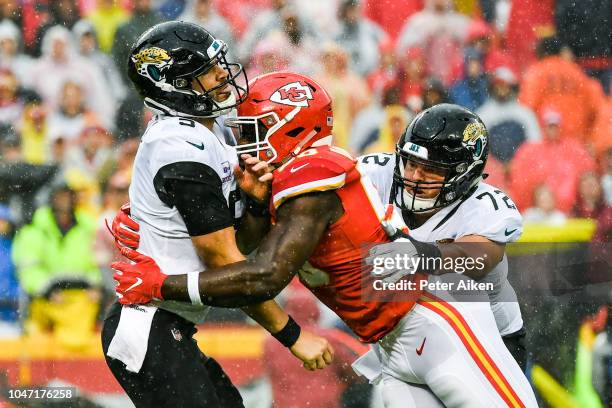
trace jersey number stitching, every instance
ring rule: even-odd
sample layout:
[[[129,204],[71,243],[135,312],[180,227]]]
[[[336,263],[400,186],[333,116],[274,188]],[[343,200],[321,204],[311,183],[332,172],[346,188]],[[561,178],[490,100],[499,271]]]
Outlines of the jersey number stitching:
[[[502,200],[508,209],[516,209],[516,207],[509,197],[504,194],[501,190],[494,190],[495,195],[502,195]],[[495,197],[494,195],[489,192],[484,192],[479,195],[475,197],[480,200],[482,200],[485,196],[489,198],[490,199],[495,211],[499,210],[499,206]]]
[[[363,163],[368,164],[370,163],[371,159],[373,160],[375,164],[382,166],[384,166],[388,163],[391,158],[391,155],[385,155],[381,160],[381,155],[375,154],[371,155],[368,155],[363,157],[361,160]]]

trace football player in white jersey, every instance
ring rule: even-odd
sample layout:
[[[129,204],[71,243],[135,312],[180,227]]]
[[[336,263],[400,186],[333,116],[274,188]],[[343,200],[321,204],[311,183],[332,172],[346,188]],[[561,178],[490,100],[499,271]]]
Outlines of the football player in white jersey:
[[[484,125],[474,125],[463,128],[450,119],[457,116],[480,119],[473,113],[457,105],[439,104],[425,111],[412,122],[399,141],[394,154],[381,153],[366,155],[359,158],[359,167],[371,180],[376,187],[383,202],[393,204],[401,209],[402,217],[410,229],[410,236],[419,241],[445,243],[454,242],[457,256],[486,256],[489,260],[484,268],[471,268],[464,274],[478,281],[493,284],[493,288],[488,293],[498,329],[506,345],[524,371],[526,367],[525,333],[522,318],[515,291],[508,281],[508,261],[504,251],[505,244],[517,240],[522,232],[522,217],[509,197],[499,189],[482,181],[488,150],[488,139]],[[388,248],[391,257],[399,247]],[[377,249],[381,253],[385,251],[384,246]],[[447,244],[446,251],[451,250]]]
[[[132,216],[139,222],[139,250],[152,257],[170,274],[192,273],[197,286],[197,273],[207,267],[216,267],[245,260],[236,243],[246,242],[256,244],[269,225],[269,219],[258,202],[267,192],[247,187],[258,174],[247,157],[244,171],[236,170],[238,159],[231,135],[224,126],[221,117],[244,100],[248,92],[245,76],[242,87],[239,81],[244,72],[239,64],[229,63],[225,57],[228,47],[199,26],[182,22],[167,22],[156,25],[141,36],[132,49],[128,65],[128,75],[147,106],[156,113],[143,135],[134,163],[132,183],[129,192]],[[137,407],[243,407],[241,396],[215,360],[202,354],[192,338],[196,324],[202,322],[209,308],[195,295],[193,304],[165,301],[154,302],[145,306],[129,306],[113,305],[104,323],[102,339],[106,361],[114,375]],[[325,340],[304,331],[272,301],[242,308],[285,345],[308,366],[321,368],[331,361],[333,352]],[[252,196],[241,200],[237,182]],[[253,249],[244,244],[241,248],[245,254]]]

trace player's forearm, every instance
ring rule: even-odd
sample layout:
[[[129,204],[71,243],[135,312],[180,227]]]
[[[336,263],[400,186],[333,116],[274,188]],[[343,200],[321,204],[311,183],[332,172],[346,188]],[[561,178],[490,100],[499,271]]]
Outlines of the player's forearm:
[[[465,271],[463,274],[473,279],[478,280],[483,278],[502,260],[494,247],[496,244],[491,242],[487,243],[483,242],[453,242],[455,243],[440,244],[439,248],[442,255],[442,265],[463,265]],[[440,273],[452,273],[457,272],[453,269],[443,270]]]
[[[255,258],[219,267],[215,267],[199,274],[198,287],[202,302],[208,305],[223,307],[239,307],[271,299],[279,293],[288,283],[313,252],[329,222],[330,206],[339,205],[335,193],[301,197],[288,202],[280,209],[278,221],[267,235]],[[187,279],[169,276],[162,288],[162,295],[165,299],[188,300]],[[323,212],[315,214],[315,210]]]
[[[253,319],[261,326],[265,328],[270,333],[276,333],[283,329],[289,320],[289,316],[284,311],[274,300],[270,300],[264,302],[244,307],[242,309],[245,313]]]
[[[248,213],[241,219],[236,235],[236,240],[238,247],[243,254],[247,255],[255,250],[259,245],[264,236],[267,234],[270,229],[270,216],[258,216]]]
[[[240,307],[258,302],[262,302],[274,298],[289,281],[293,275],[280,270],[277,265],[266,265],[250,260],[228,265],[222,268],[211,269],[200,273],[198,281],[200,297],[204,304],[220,307]],[[190,301],[187,285],[187,275],[170,275],[166,280],[162,288],[162,294],[165,300]]]

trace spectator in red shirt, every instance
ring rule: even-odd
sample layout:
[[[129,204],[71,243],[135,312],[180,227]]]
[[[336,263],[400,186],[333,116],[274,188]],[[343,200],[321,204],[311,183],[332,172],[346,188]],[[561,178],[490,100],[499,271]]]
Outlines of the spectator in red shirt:
[[[563,118],[560,112],[552,109],[545,109],[541,115],[543,140],[534,142],[526,142],[519,147],[511,163],[511,191],[513,199],[521,211],[532,206],[533,192],[540,183],[549,187],[554,194],[557,208],[567,214],[571,209],[575,202],[579,179],[584,173],[595,170],[596,166],[594,161],[582,143],[573,138],[562,137],[561,128]]]
[[[422,105],[421,95],[423,91],[425,79],[428,72],[424,53],[422,49],[417,47],[408,48],[406,55],[401,60],[398,76],[401,86],[401,99],[402,103],[410,107]]]
[[[463,63],[463,48],[470,22],[469,18],[455,11],[451,0],[427,0],[423,10],[413,15],[407,20],[397,41],[398,58],[402,58],[410,47],[417,46],[423,48],[430,73],[437,76],[447,86],[457,79],[457,67]]]
[[[339,329],[324,329],[317,327],[319,312],[316,301],[309,292],[299,285],[292,285],[286,300],[285,309],[304,329],[325,337],[331,344],[334,349],[335,355],[334,362],[324,370],[313,372],[307,372],[292,358],[288,349],[272,338],[267,339],[264,346],[264,361],[272,388],[274,407],[309,408],[341,408],[341,394],[349,384],[361,381],[352,370],[351,365],[354,360],[367,351],[367,347],[354,338]]]
[[[396,39],[401,32],[404,22],[408,20],[413,14],[421,10],[424,4],[424,0],[388,0],[384,1],[364,1],[365,15],[383,27],[392,38]]]
[[[512,58],[496,44],[495,34],[491,27],[483,20],[473,20],[468,29],[466,41],[466,45],[480,51],[483,55],[483,61],[484,71],[488,73],[492,73],[498,68],[503,66],[511,69],[513,73],[518,72],[517,66]]]
[[[579,182],[578,191],[576,202],[572,210],[572,216],[579,218],[585,218],[598,219],[605,209],[606,206],[603,194],[600,178],[595,172],[589,172],[582,175]]]
[[[389,85],[393,83],[397,80],[398,70],[398,63],[395,52],[395,45],[390,39],[381,43],[379,47],[380,58],[378,67],[367,76],[367,80],[368,86],[373,95],[380,97],[383,91]]]
[[[520,61],[521,65],[523,69],[533,62],[536,56],[535,49],[536,42],[542,38],[554,34],[554,6],[555,0],[512,0],[511,9],[506,34],[506,41],[508,49],[514,61]]]
[[[486,179],[486,183],[493,185],[503,191],[508,191],[507,170],[506,165],[493,156],[489,154],[487,161],[484,173],[488,175]]]

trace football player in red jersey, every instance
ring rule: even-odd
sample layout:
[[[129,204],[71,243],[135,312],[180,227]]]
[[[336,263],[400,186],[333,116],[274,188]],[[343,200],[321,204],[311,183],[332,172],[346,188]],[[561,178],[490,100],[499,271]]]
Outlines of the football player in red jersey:
[[[307,261],[327,274],[320,285],[308,288],[324,303],[339,315],[364,342],[375,343],[378,355],[377,378],[383,381],[387,406],[442,406],[440,400],[447,406],[537,406],[527,380],[501,340],[487,302],[467,304],[443,301],[419,290],[417,284],[408,299],[405,292],[390,292],[385,299],[368,297],[376,277],[363,264],[363,246],[390,241],[382,225],[385,210],[369,179],[360,173],[353,158],[342,150],[331,145],[332,114],[331,101],[326,91],[310,78],[295,73],[273,73],[256,78],[250,84],[249,98],[238,108],[238,116],[230,122],[239,128],[242,141],[239,151],[253,153],[275,167],[269,209],[274,223],[253,259],[202,272],[196,279],[185,276],[166,276],[152,259],[125,247],[122,252],[137,264],[115,263],[117,287],[124,303],[145,303],[155,298],[189,301],[198,296],[203,303],[216,306],[235,307],[274,297]],[[409,238],[415,255],[431,258],[442,258],[445,254],[436,246]],[[405,374],[400,378],[385,376],[385,367],[401,366]],[[436,272],[423,268],[409,278],[414,282],[427,281],[427,274]],[[124,213],[115,224],[131,222]],[[411,350],[413,341],[420,343]],[[116,229],[115,234],[127,234]]]

